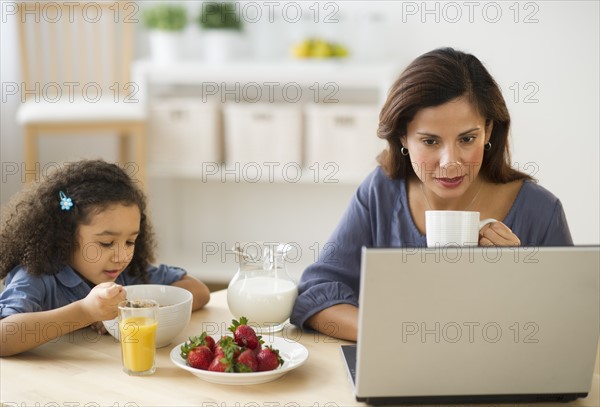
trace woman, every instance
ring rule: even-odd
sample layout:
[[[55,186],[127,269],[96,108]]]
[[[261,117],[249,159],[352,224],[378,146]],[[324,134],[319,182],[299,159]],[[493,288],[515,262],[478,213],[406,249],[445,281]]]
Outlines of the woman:
[[[290,321],[299,327],[311,328],[342,339],[356,340],[357,334],[361,247],[426,247],[425,210],[467,210],[480,212],[482,217],[503,220],[486,225],[480,232],[479,246],[509,246],[528,245],[560,246],[573,244],[561,203],[554,195],[534,182],[531,176],[511,168],[508,140],[510,116],[498,85],[476,57],[450,48],[433,50],[419,57],[409,65],[392,87],[380,115],[378,136],[387,140],[388,148],[378,159],[380,166],[362,182],[343,217],[318,261],[306,269],[301,279],[298,296]]]

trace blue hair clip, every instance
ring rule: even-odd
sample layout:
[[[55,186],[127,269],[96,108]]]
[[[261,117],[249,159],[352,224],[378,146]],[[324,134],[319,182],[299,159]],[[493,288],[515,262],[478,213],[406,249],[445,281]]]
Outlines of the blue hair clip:
[[[60,191],[59,193],[61,210],[65,211],[69,211],[73,205],[72,199],[67,197],[64,192]]]

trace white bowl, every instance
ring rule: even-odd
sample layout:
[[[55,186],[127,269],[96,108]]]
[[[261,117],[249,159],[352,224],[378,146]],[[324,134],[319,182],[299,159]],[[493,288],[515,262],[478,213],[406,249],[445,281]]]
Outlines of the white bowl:
[[[190,320],[191,316],[193,295],[188,290],[178,287],[166,285],[158,285],[149,284],[145,285],[133,285],[124,287],[127,293],[128,300],[145,299],[151,299],[157,301],[160,306],[158,312],[158,323],[156,341],[156,347],[159,348],[169,345],[172,341],[186,326]],[[112,320],[103,321],[103,325],[112,336],[119,340],[118,320],[116,318]]]

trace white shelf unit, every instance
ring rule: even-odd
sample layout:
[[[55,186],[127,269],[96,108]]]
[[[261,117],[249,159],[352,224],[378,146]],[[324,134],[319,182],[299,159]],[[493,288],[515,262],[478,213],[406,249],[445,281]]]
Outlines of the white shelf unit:
[[[356,124],[358,128],[368,122],[353,114],[362,105],[371,110],[380,108],[391,85],[400,71],[394,64],[370,65],[328,61],[261,63],[246,61],[217,65],[194,62],[183,62],[170,66],[156,66],[147,60],[134,63],[133,78],[139,86],[138,96],[152,112],[152,103],[165,97],[188,98],[219,105],[221,111],[243,109],[244,105],[234,93],[249,89],[267,88],[274,107],[270,111],[276,114],[275,104],[290,102],[289,97],[276,94],[286,88],[306,92],[295,106],[302,113],[302,129],[297,129],[298,122],[290,115],[291,132],[304,132],[300,162],[289,159],[279,162],[245,162],[238,157],[235,162],[226,162],[225,138],[220,139],[217,144],[221,146],[220,159],[206,160],[198,153],[198,161],[161,159],[149,161],[149,195],[159,247],[159,262],[181,266],[208,283],[226,284],[236,272],[236,263],[231,259],[225,261],[218,255],[236,242],[253,241],[279,241],[292,242],[302,249],[302,257],[288,266],[291,275],[298,279],[303,269],[313,262],[342,215],[349,201],[366,172],[363,163],[361,172],[348,171],[330,162],[307,162],[308,156],[321,157],[313,150],[308,154],[307,140],[308,122],[322,119],[324,132],[334,132],[339,124],[338,143],[343,142],[343,127]],[[181,123],[167,128],[188,136],[175,135],[170,142],[183,144],[166,148],[171,155],[179,149],[181,157],[190,155],[186,148],[198,148],[198,140],[189,139],[193,133],[179,127]],[[235,143],[244,143],[244,135],[252,135],[253,129],[245,130],[244,125],[236,123]],[[265,105],[246,103],[249,113],[264,114]],[[215,125],[200,120],[194,125],[200,132]],[[340,103],[324,103],[332,94],[334,88]],[[373,148],[366,153],[371,166],[376,167]],[[285,121],[275,120],[277,132],[285,131]],[[325,111],[342,117],[327,117],[319,114],[320,105]],[[151,150],[160,157],[161,147],[151,146]],[[221,115],[221,137],[228,129],[222,129],[226,121]],[[354,106],[350,109],[343,109],[346,102]],[[285,143],[278,146],[279,152],[286,147]],[[198,108],[196,118],[202,116]],[[341,147],[338,151],[352,151]],[[357,143],[350,137],[347,142]],[[317,91],[322,93],[314,100]],[[216,246],[219,254],[213,254]]]
[[[274,89],[282,88],[287,84],[297,84],[302,87],[310,89],[315,83],[321,86],[331,83],[343,88],[373,89],[379,91],[381,102],[385,99],[388,90],[400,72],[400,65],[389,63],[368,64],[339,61],[287,61],[264,63],[248,61],[234,61],[223,64],[213,64],[191,61],[182,61],[169,65],[157,65],[148,60],[135,61],[132,70],[132,78],[139,88],[136,98],[142,100],[148,100],[147,95],[150,85],[205,85],[204,89],[208,94],[214,91],[212,84],[253,84],[273,84],[268,86]]]

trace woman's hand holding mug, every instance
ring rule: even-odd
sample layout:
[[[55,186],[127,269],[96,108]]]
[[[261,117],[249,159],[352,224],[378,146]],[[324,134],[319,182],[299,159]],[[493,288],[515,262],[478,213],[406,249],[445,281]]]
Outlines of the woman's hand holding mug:
[[[479,246],[520,246],[521,243],[519,238],[503,223],[499,221],[494,221],[482,227],[479,232]]]

